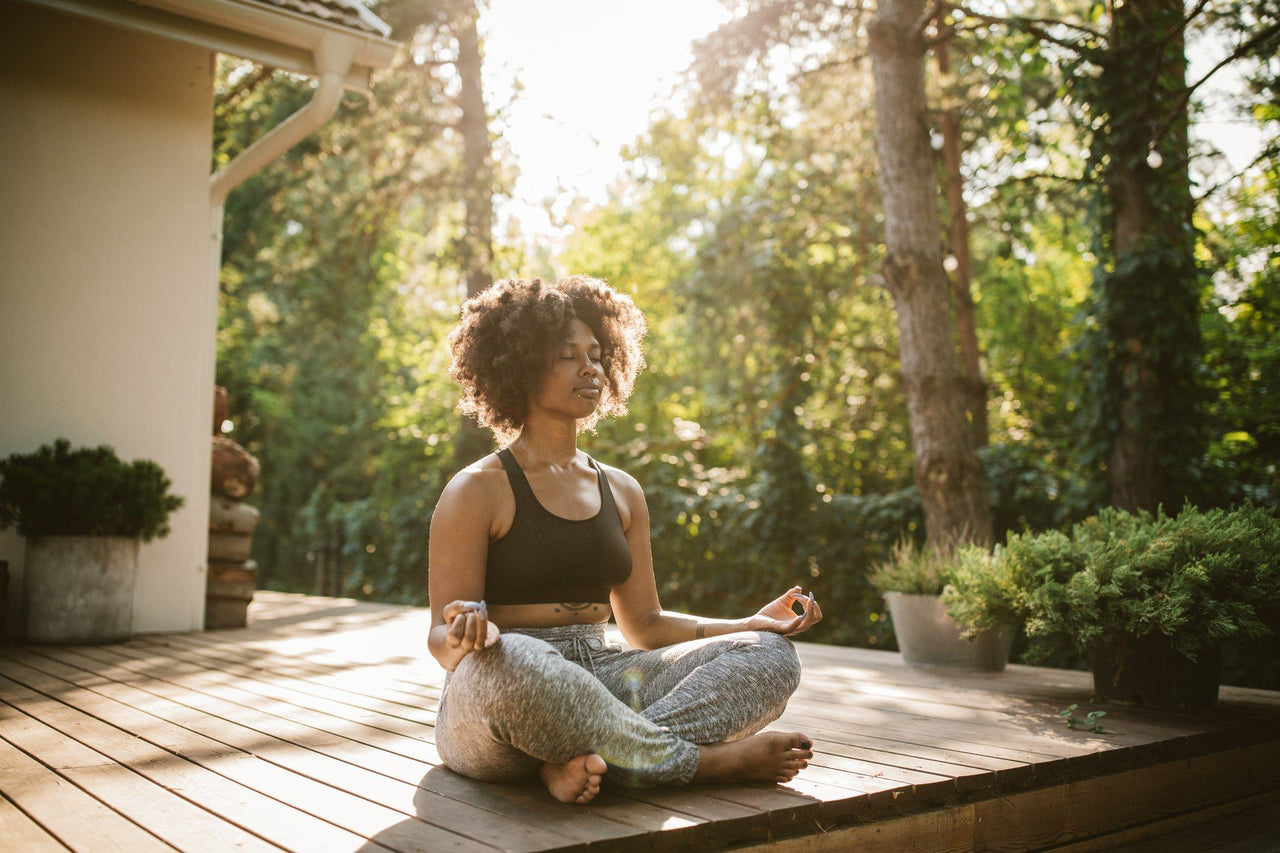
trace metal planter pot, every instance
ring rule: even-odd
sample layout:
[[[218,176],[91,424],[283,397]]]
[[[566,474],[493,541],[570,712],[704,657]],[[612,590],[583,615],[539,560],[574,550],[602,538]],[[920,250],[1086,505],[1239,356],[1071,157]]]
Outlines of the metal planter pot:
[[[1218,644],[1202,649],[1194,662],[1174,649],[1171,637],[1159,634],[1151,634],[1140,637],[1123,636],[1110,643],[1095,647],[1090,654],[1096,695],[1103,700],[1161,708],[1207,709],[1217,704],[1221,674],[1222,649]]]
[[[133,635],[134,594],[140,540],[128,537],[48,536],[30,538],[27,543],[24,576],[24,635],[29,641],[47,643],[105,643],[127,639]]]
[[[970,641],[961,637],[959,628],[949,614],[940,596],[889,592],[884,594],[901,654],[906,663],[916,666],[931,666],[976,671],[998,672],[1006,667],[1015,632],[1009,627],[986,630]]]

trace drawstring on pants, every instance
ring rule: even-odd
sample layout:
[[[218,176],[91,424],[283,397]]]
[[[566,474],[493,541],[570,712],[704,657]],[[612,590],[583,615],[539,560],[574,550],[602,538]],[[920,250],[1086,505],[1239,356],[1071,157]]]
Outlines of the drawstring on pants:
[[[594,676],[598,676],[593,652],[603,652],[608,646],[603,623],[595,623],[539,628],[523,628],[503,629],[510,632],[523,634],[549,643],[568,659],[584,666]]]

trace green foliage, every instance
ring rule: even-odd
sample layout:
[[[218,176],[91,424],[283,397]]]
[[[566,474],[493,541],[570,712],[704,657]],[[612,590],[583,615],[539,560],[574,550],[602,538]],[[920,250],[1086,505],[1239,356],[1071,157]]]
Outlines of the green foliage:
[[[109,446],[72,449],[68,439],[61,438],[31,454],[13,454],[0,462],[0,529],[15,527],[23,537],[54,536],[111,536],[136,537],[145,542],[169,534],[168,516],[184,504],[183,497],[168,494],[171,483],[159,465],[147,459],[124,463]]]
[[[917,545],[913,540],[903,540],[893,546],[888,558],[874,565],[867,581],[881,593],[892,592],[926,595],[939,595],[950,580],[950,574],[957,559],[957,549],[933,545]]]
[[[496,275],[598,274],[633,297],[649,319],[648,361],[626,418],[601,425],[583,448],[638,477],[649,497],[658,592],[670,608],[737,618],[797,581],[814,590],[828,615],[813,639],[879,646],[893,643],[868,573],[899,540],[923,538],[891,303],[874,283],[883,248],[869,75],[859,28],[868,13],[855,3],[743,1],[744,13],[698,48],[699,86],[637,139],[607,204],[573,206],[564,251],[499,239]],[[1132,264],[1110,245],[1106,176],[1123,132],[1150,134],[1151,124],[1126,124],[1146,86],[1101,92],[1098,71],[1107,51],[1103,4],[1018,3],[1009,27],[950,9],[952,74],[929,79],[935,104],[961,112],[977,330],[990,392],[991,444],[983,453],[997,535],[1014,534],[1005,548],[952,566],[953,580],[995,593],[1042,566],[1062,585],[1079,569],[1072,535],[1034,536],[1096,513],[1123,383],[1144,371],[1176,370],[1151,433],[1200,506],[1278,502],[1280,348],[1279,173],[1273,153],[1196,214],[1195,227],[1145,245]],[[317,558],[341,558],[341,594],[424,603],[430,514],[454,463],[453,440],[460,427],[442,343],[461,302],[465,244],[453,66],[423,59],[453,53],[443,6],[391,1],[382,5],[410,45],[401,64],[376,76],[372,100],[345,99],[336,118],[228,198],[217,377],[231,392],[235,437],[263,460],[255,554],[267,586],[312,590]],[[219,65],[215,167],[309,99],[308,83],[223,58]],[[1259,44],[1242,118],[1276,139],[1275,66]],[[1032,653],[1060,663],[1079,659],[1061,635],[1034,636]],[[1135,358],[1125,355],[1131,319],[1152,333]],[[1255,11],[1221,23],[1228,33],[1263,31]],[[1268,648],[1240,662],[1256,672],[1275,657]],[[1157,194],[1176,213],[1189,228],[1186,200]],[[1188,317],[1203,333],[1204,360],[1196,352]],[[970,617],[994,620],[1008,614],[991,605]],[[497,199],[512,168],[499,161]]]
[[[1025,620],[1028,635],[1068,641],[1082,652],[1123,639],[1159,633],[1172,638],[1175,649],[1191,658],[1208,645],[1266,636],[1272,632],[1265,620],[1267,609],[1280,602],[1280,523],[1273,512],[1249,504],[1232,510],[1200,510],[1188,505],[1175,517],[1106,509],[1072,527],[1070,533],[1012,534],[996,559],[998,583],[980,577],[956,577],[946,596],[954,617],[973,632],[990,626],[996,617],[1011,614]]]
[[[1092,733],[1101,734],[1109,733],[1099,722],[1100,718],[1107,715],[1107,711],[1089,711],[1082,717],[1077,716],[1076,712],[1079,708],[1078,704],[1073,703],[1059,713],[1060,717],[1066,721],[1069,729],[1076,730],[1084,730]]]
[[[962,634],[966,637],[973,637],[987,629],[1020,624],[1022,613],[1016,603],[1021,600],[1022,562],[1009,557],[1007,550],[999,545],[992,551],[970,545],[954,555],[946,575],[946,586],[941,592],[950,614],[963,629]]]

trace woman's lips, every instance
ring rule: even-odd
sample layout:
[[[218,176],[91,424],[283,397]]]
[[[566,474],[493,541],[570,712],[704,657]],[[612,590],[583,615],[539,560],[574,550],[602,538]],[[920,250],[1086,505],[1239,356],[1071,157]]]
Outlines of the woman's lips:
[[[588,385],[586,386],[581,386],[575,389],[575,393],[579,396],[593,398],[598,398],[600,395],[600,386]]]

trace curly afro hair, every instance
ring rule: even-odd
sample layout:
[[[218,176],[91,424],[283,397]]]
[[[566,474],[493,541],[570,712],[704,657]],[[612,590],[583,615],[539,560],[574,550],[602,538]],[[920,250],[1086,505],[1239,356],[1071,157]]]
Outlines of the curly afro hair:
[[[631,299],[597,278],[573,275],[551,286],[542,282],[511,279],[497,282],[463,304],[461,321],[448,337],[452,358],[449,374],[460,384],[463,394],[459,409],[493,432],[500,444],[510,443],[520,432],[528,413],[528,399],[549,363],[552,350],[565,339],[575,318],[585,322],[601,345],[602,391],[594,416],[579,422],[579,429],[591,430],[601,417],[623,415],[636,378],[645,364],[640,346],[646,331],[646,320]]]

